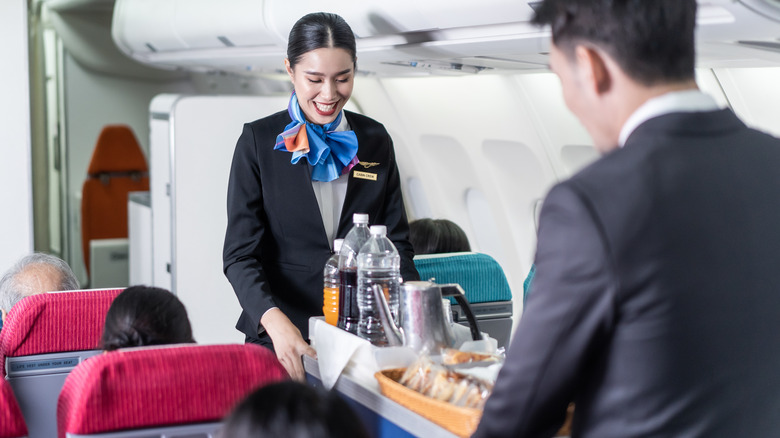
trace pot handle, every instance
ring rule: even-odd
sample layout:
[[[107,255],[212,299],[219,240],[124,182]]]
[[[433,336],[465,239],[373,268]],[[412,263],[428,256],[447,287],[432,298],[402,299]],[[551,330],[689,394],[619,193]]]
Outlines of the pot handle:
[[[482,340],[482,336],[476,319],[472,311],[469,303],[462,288],[459,284],[454,283],[452,284],[437,285],[441,288],[442,297],[453,297],[460,306],[467,318],[469,325],[473,341]]]

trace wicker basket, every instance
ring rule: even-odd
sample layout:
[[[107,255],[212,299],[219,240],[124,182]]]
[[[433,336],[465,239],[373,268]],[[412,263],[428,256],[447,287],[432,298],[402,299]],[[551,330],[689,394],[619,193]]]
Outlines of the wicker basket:
[[[470,437],[476,429],[482,414],[482,410],[454,406],[452,404],[431,398],[404,386],[398,382],[406,369],[388,369],[375,374],[383,395],[457,435],[461,437]]]

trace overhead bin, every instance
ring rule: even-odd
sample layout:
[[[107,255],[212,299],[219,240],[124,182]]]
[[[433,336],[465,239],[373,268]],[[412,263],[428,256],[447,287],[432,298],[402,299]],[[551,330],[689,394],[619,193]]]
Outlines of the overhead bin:
[[[534,3],[511,0],[396,0],[392,1],[340,0],[162,0],[116,0],[113,19],[112,37],[123,52],[141,62],[160,67],[177,67],[193,70],[218,70],[249,73],[266,73],[281,71],[289,29],[303,15],[312,11],[335,12],[346,19],[358,38],[359,71],[384,74],[415,74],[431,72],[461,74],[477,73],[486,70],[517,70],[546,68],[549,33],[530,24]],[[772,53],[760,44],[746,45],[742,41],[762,42],[770,46],[780,35],[780,2],[776,0],[701,0],[700,5],[698,36],[701,43],[710,47],[702,52],[704,62],[728,59],[743,59],[747,56],[776,63],[780,61],[780,51]]]
[[[195,69],[213,69],[228,66],[250,66],[265,53],[274,57],[278,63],[284,52],[280,51],[283,41],[278,39],[264,23],[264,0],[225,0],[218,2],[211,0],[118,0],[115,4],[112,28],[113,39],[123,52],[141,62],[162,67],[181,67]]]
[[[280,70],[285,53],[289,30],[300,17],[310,11],[327,11],[339,14],[349,23],[357,37],[361,71],[377,71],[398,69],[404,67],[420,70],[438,69],[468,72],[456,58],[463,56],[485,56],[520,49],[525,53],[535,56],[546,48],[547,33],[527,23],[534,11],[528,4],[511,0],[456,1],[432,0],[399,0],[392,2],[349,0],[224,0],[218,3],[211,0],[116,0],[112,33],[116,43],[125,53],[141,62],[159,66],[225,70],[240,72],[274,72]],[[534,68],[544,67],[545,61],[541,58],[531,61]],[[510,41],[525,42],[525,46],[510,45]],[[515,61],[507,57],[503,64],[512,65]],[[528,63],[516,63],[526,68]]]

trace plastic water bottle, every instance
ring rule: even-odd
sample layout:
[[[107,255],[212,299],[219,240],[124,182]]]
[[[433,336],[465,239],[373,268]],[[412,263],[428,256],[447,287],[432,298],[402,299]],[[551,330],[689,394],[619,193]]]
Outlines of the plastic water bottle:
[[[338,319],[340,280],[338,265],[339,253],[344,239],[335,239],[333,246],[334,253],[329,258],[326,262],[323,272],[323,313],[325,317],[325,321],[329,324],[336,326]]]
[[[357,258],[359,250],[370,237],[368,225],[368,214],[354,213],[353,218],[353,227],[346,236],[339,252],[338,266],[340,278],[340,288],[337,326],[356,335],[358,331],[359,310],[357,300]]]
[[[394,321],[398,322],[399,301],[400,257],[394,245],[386,236],[386,227],[382,225],[375,225],[370,228],[371,237],[361,248],[357,258],[358,272],[358,304],[360,311],[360,318],[358,326],[358,336],[366,339],[375,345],[387,345],[387,339],[381,324],[377,303],[374,297],[373,290],[373,285],[379,285],[382,289],[386,298]]]

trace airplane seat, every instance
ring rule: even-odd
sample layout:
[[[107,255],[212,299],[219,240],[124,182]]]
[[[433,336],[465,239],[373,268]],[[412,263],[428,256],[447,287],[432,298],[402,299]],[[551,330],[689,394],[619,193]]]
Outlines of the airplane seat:
[[[98,348],[107,312],[113,300],[123,289],[104,289],[46,293],[26,297],[12,307],[5,320],[0,336],[0,363],[4,364],[4,373],[13,390],[29,430],[29,438],[50,437],[56,435],[56,407],[58,395],[68,373],[83,360],[100,352]]]
[[[438,284],[457,283],[462,287],[482,330],[496,339],[499,346],[507,346],[512,328],[512,293],[502,267],[494,258],[486,254],[473,252],[461,252],[459,253],[427,254],[415,256],[414,262],[422,280],[432,279]],[[451,300],[455,321],[466,325],[466,317],[455,302]]]
[[[66,380],[59,398],[57,411],[58,437],[126,438],[137,437],[149,438],[178,436],[197,437],[211,437],[221,425],[221,420],[239,402],[260,386],[290,378],[272,351],[252,344],[203,345],[179,344],[172,346],[161,346],[121,349],[93,357],[76,367]]]
[[[129,126],[123,125],[107,125],[102,130],[94,148],[87,172],[87,178],[82,187],[82,196],[81,213],[82,247],[87,274],[91,274],[90,255],[90,241],[98,239],[122,239],[128,237],[128,221],[127,208],[129,191],[149,191],[149,182],[147,162],[136,138]]]
[[[0,438],[22,438],[27,436],[27,428],[10,384],[4,379],[0,378]]]

